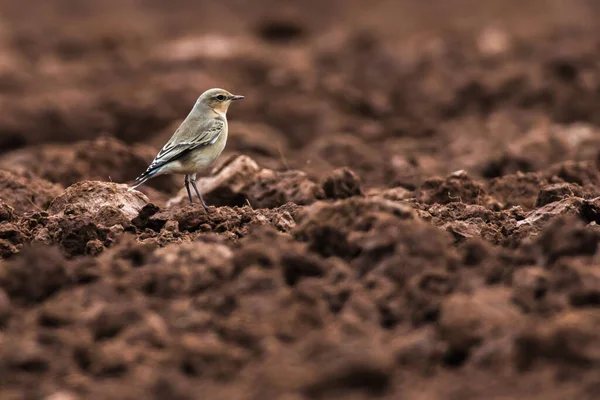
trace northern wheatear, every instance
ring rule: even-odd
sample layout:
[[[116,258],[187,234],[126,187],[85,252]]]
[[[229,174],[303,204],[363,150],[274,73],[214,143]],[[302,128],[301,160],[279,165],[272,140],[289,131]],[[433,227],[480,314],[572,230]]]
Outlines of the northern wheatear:
[[[204,208],[209,209],[196,186],[196,174],[213,163],[222,152],[226,144],[228,133],[228,125],[226,117],[227,110],[233,100],[244,99],[244,96],[234,95],[223,89],[215,88],[206,91],[199,97],[191,111],[170,139],[160,151],[145,172],[136,179],[134,184],[129,190],[133,190],[150,179],[160,175],[173,173],[186,175],[184,180],[190,203],[193,204],[192,195],[190,189],[190,183]]]

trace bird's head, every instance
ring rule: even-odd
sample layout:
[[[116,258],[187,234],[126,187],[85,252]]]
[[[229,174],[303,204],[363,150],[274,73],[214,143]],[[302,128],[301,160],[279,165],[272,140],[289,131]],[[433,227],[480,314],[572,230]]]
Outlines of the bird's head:
[[[226,90],[217,88],[206,90],[198,99],[197,104],[208,107],[213,110],[219,114],[225,114],[227,111],[232,101],[244,99],[244,96],[234,95]]]

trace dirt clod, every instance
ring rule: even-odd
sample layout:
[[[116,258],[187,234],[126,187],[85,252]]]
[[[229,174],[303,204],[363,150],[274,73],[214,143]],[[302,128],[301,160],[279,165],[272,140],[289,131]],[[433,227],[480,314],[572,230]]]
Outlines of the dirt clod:
[[[68,272],[66,262],[56,247],[48,247],[39,245],[23,249],[20,257],[3,265],[0,271],[0,285],[8,294],[13,299],[25,302],[38,302],[43,300],[68,284],[69,280]]]
[[[328,176],[323,184],[323,188],[325,192],[326,197],[332,199],[341,199],[362,194],[359,177],[351,170],[347,168],[344,168],[335,170]]]
[[[61,193],[62,189],[60,185],[51,183],[28,173],[21,175],[0,169],[0,197],[5,205],[12,207],[18,214],[28,211],[36,211],[45,210],[53,199]]]

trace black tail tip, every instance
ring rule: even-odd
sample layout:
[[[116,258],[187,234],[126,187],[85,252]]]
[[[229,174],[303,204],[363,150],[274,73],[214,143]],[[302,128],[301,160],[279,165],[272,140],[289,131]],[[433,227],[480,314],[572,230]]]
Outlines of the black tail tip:
[[[141,182],[148,178],[150,176],[150,172],[149,174],[147,171],[137,177],[135,180],[136,183]]]

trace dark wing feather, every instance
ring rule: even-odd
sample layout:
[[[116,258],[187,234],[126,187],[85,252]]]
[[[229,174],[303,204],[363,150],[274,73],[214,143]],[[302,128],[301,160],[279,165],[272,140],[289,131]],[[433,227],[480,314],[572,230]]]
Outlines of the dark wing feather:
[[[159,152],[146,171],[142,176],[150,174],[170,162],[174,161],[197,148],[214,144],[223,130],[225,125],[224,121],[217,119],[213,119],[199,123],[194,128],[184,122],[165,146]]]

